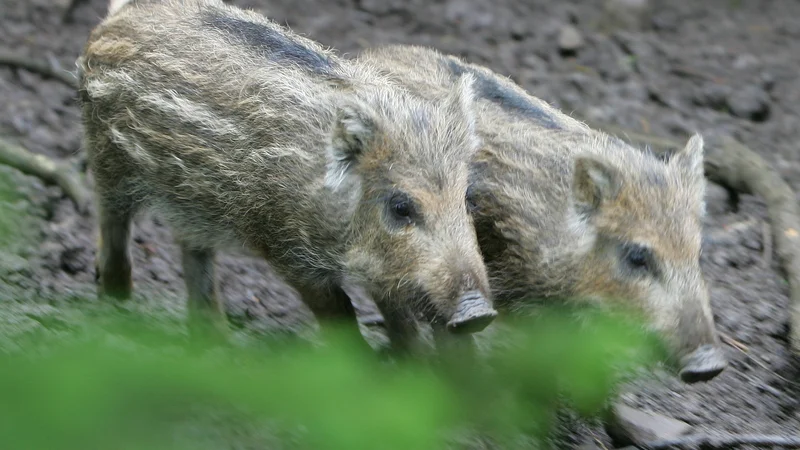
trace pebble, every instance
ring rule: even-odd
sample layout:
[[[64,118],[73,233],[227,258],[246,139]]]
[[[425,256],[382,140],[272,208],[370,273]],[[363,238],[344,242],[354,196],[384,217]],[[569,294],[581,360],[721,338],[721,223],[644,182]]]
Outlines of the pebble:
[[[609,434],[618,446],[641,444],[652,441],[673,439],[688,433],[691,429],[690,425],[682,421],[659,414],[644,411],[621,404],[616,404],[614,408],[615,416],[613,422],[606,425]]]
[[[704,106],[716,110],[722,110],[726,108],[728,99],[732,93],[731,89],[727,86],[719,84],[709,84],[697,92],[692,99],[695,104],[699,106]]]
[[[733,91],[727,98],[727,105],[729,109],[734,116],[758,122],[764,121],[769,117],[770,109],[770,101],[768,93],[761,87],[753,85],[749,85],[741,89]]]
[[[751,54],[742,54],[737,57],[734,61],[732,65],[734,69],[739,70],[744,70],[751,67],[756,66],[759,64],[758,58]]]
[[[774,75],[769,72],[762,72],[759,76],[759,80],[761,87],[767,91],[771,91],[775,85],[775,79]]]
[[[565,54],[574,54],[581,48],[582,48],[585,42],[583,36],[577,28],[571,25],[564,25],[560,30],[558,36],[558,46],[560,51]]]

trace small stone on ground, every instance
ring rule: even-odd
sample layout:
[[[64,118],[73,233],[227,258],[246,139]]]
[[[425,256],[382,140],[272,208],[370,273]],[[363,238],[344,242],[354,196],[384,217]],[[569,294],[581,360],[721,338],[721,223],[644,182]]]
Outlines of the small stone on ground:
[[[615,417],[606,427],[608,434],[618,446],[640,444],[653,441],[677,438],[688,433],[691,429],[690,425],[682,421],[658,414],[644,411],[619,404],[614,406]]]

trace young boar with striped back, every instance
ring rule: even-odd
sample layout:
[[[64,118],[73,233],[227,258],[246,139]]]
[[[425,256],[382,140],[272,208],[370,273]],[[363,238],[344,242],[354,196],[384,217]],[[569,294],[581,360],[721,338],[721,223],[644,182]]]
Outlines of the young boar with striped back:
[[[618,139],[589,128],[534,97],[509,80],[487,69],[429,49],[409,46],[392,46],[364,51],[358,60],[378,66],[423,97],[433,97],[449,89],[458,78],[468,73],[476,77],[476,123],[484,145],[474,160],[477,169],[475,218],[479,244],[489,272],[492,290],[498,310],[515,311],[527,306],[525,301],[552,298],[573,298],[601,305],[619,302],[644,314],[650,325],[667,339],[683,380],[690,382],[712,379],[727,365],[714,325],[707,288],[700,269],[701,225],[704,208],[703,142],[700,136],[691,137],[686,146],[667,159],[634,149]]]
[[[131,295],[130,225],[134,213],[145,205],[155,207],[171,225],[182,249],[183,269],[189,298],[190,328],[225,324],[215,286],[213,261],[216,248],[241,245],[262,255],[299,293],[318,319],[343,320],[358,334],[354,308],[341,286],[346,278],[366,288],[387,318],[390,338],[396,351],[412,350],[417,334],[415,314],[446,324],[451,331],[468,333],[484,328],[496,314],[489,300],[488,282],[467,204],[469,161],[480,144],[474,131],[472,76],[461,77],[440,97],[428,101],[411,95],[368,65],[340,59],[314,42],[298,36],[256,14],[228,6],[217,0],[113,1],[108,17],[93,31],[78,64],[85,136],[99,203],[101,245],[97,264],[100,294],[126,298]]]

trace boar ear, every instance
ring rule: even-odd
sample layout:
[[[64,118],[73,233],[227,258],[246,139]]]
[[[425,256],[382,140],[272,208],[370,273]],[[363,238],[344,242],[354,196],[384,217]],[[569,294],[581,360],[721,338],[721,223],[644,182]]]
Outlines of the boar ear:
[[[581,156],[575,160],[573,185],[572,189],[574,198],[579,204],[590,211],[596,209],[605,202],[615,199],[619,192],[621,181],[619,172],[602,160],[589,156]]]
[[[449,108],[452,108],[452,112],[462,114],[467,114],[473,117],[472,109],[475,98],[474,86],[475,78],[471,73],[465,73],[458,78],[445,99]]]
[[[326,186],[335,190],[352,174],[352,169],[375,136],[377,128],[374,120],[366,108],[360,105],[345,105],[338,109],[327,157],[327,170],[325,182]]]
[[[458,78],[445,100],[448,116],[461,118],[465,127],[463,131],[472,145],[476,150],[478,146],[478,140],[476,132],[474,105],[475,101],[475,94],[474,89],[475,77],[470,73],[466,73]]]
[[[704,178],[703,165],[704,141],[700,134],[694,134],[689,140],[684,148],[675,152],[670,159],[669,163],[674,166],[679,167],[685,173],[691,177]]]
[[[676,168],[687,177],[685,179],[688,186],[695,195],[698,203],[697,211],[701,217],[705,215],[706,210],[705,197],[706,181],[704,175],[704,140],[699,134],[695,134],[689,140],[684,148],[676,152],[668,163]]]

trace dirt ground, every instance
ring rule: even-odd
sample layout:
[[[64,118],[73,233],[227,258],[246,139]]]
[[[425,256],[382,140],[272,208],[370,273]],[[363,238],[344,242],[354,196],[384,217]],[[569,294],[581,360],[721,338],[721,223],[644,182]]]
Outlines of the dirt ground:
[[[276,20],[345,54],[381,44],[406,43],[429,45],[485,65],[511,77],[529,91],[568,112],[642,131],[683,139],[695,130],[728,132],[765,157],[797,192],[800,188],[800,3],[791,0],[674,2],[654,1],[639,31],[603,28],[601,2],[580,1],[510,0],[241,0],[233,3],[261,10]],[[727,346],[733,365],[710,383],[688,386],[665,374],[636,384],[623,397],[625,403],[687,421],[699,430],[794,435],[800,430],[800,365],[788,351],[787,288],[772,254],[763,201],[745,195],[735,211],[722,187],[710,185],[702,265],[708,280],[718,330],[747,350]],[[0,254],[0,351],[14,351],[28,334],[69,333],[80,328],[81,318],[104,307],[94,300],[93,263],[95,250],[93,213],[82,217],[57,188],[45,188],[41,182],[0,166],[0,171],[15,180],[15,199],[0,203],[0,214],[24,226],[22,236],[7,243]],[[0,68],[0,134],[18,139],[28,149],[83,166],[76,92],[65,86],[19,69]],[[91,27],[104,16],[106,0],[92,0],[76,9],[72,23],[61,23],[67,0],[0,0],[0,48],[40,58],[48,58],[70,71]],[[305,332],[314,320],[289,288],[262,262],[243,256],[224,256],[220,262],[220,285],[231,319],[243,336],[269,332]],[[145,216],[137,222],[134,234],[136,300],[127,306],[179,328],[183,315],[183,288],[179,260],[168,229],[155,217]],[[566,54],[559,49],[559,34],[569,24],[583,37],[576,51]],[[602,428],[585,426],[570,434],[562,445],[567,449],[594,435],[607,442]],[[365,300],[359,311],[368,314],[375,312]]]

